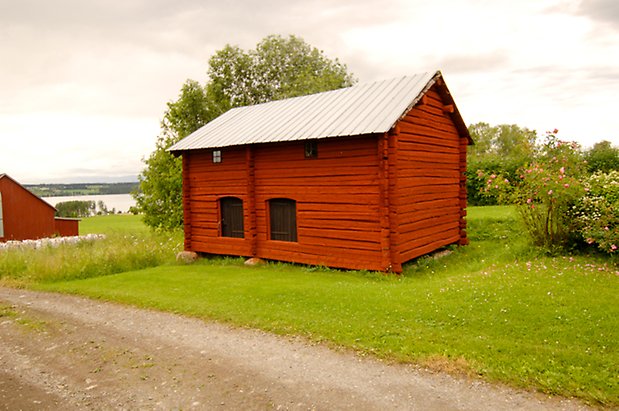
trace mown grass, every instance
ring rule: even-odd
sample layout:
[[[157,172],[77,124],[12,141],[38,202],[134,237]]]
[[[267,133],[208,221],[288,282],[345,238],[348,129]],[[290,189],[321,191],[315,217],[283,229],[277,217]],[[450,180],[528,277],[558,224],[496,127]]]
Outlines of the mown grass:
[[[120,233],[133,235],[140,234],[150,234],[150,229],[143,223],[141,215],[119,214],[111,214],[109,215],[96,216],[84,218],[80,221],[79,230],[81,235],[89,234],[93,233],[98,234],[116,234]]]
[[[605,260],[587,256],[547,257],[529,246],[512,208],[486,207],[469,209],[469,231],[471,246],[453,249],[451,254],[437,259],[426,256],[407,266],[403,276],[390,276],[374,273],[341,271],[274,263],[261,267],[245,267],[239,259],[204,260],[192,265],[168,265],[83,280],[39,284],[36,288],[74,293],[262,329],[282,334],[302,335],[312,340],[327,342],[391,360],[417,363],[431,368],[459,372],[542,392],[577,397],[594,404],[619,406],[619,308],[616,303],[619,287],[619,269]]]

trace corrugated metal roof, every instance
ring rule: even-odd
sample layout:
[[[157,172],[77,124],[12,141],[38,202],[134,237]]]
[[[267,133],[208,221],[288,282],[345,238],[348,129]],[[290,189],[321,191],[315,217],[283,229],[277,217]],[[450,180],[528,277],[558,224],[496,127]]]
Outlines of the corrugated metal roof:
[[[437,71],[370,83],[360,84],[347,88],[250,106],[234,108],[215,119],[171,147],[168,151],[178,151],[208,148],[217,148],[247,144],[290,141],[387,132],[414,105],[442,73]]]

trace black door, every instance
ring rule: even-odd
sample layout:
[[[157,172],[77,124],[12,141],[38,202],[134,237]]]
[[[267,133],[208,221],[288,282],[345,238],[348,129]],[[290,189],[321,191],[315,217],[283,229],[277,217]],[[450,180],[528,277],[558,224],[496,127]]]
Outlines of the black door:
[[[243,207],[243,203],[241,199],[233,197],[228,197],[220,199],[221,221],[221,235],[224,237],[229,237],[244,238]]]
[[[296,212],[296,203],[294,200],[286,199],[273,199],[269,201],[270,225],[270,238],[274,240],[297,242]]]

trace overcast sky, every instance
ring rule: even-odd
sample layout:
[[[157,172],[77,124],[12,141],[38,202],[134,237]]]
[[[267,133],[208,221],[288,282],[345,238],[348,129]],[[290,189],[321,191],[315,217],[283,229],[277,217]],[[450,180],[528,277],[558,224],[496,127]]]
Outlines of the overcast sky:
[[[51,182],[137,175],[143,167],[141,160],[153,150],[166,102],[176,99],[182,83],[189,78],[205,83],[208,57],[229,43],[249,50],[268,34],[298,35],[333,58],[339,58],[362,83],[440,69],[467,124],[483,121],[493,124],[513,123],[542,132],[558,127],[560,138],[579,141],[584,147],[605,139],[619,146],[619,1],[615,0],[337,0],[278,0],[246,1],[226,0],[0,0],[0,173],[7,173],[22,183]]]

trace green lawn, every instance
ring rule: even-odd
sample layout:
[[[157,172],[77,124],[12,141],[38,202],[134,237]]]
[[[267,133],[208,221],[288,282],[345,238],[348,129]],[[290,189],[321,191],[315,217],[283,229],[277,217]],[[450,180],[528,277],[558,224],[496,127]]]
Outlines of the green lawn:
[[[370,273],[329,270],[274,263],[263,267],[244,267],[239,259],[204,260],[188,266],[171,263],[141,270],[80,280],[38,283],[35,288],[74,293],[262,329],[281,334],[296,334],[392,360],[418,363],[432,368],[477,375],[488,380],[565,396],[575,396],[591,403],[612,406],[619,406],[619,306],[619,269],[602,259],[584,256],[545,257],[529,247],[511,207],[472,207],[468,215],[471,246],[454,249],[453,253],[440,259],[422,258],[407,266],[402,277]]]
[[[143,234],[149,232],[149,228],[142,222],[142,215],[122,214],[111,214],[109,215],[88,217],[81,220],[79,226],[80,235],[95,233],[105,233],[103,234],[118,233]]]

